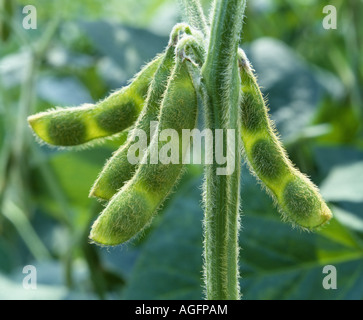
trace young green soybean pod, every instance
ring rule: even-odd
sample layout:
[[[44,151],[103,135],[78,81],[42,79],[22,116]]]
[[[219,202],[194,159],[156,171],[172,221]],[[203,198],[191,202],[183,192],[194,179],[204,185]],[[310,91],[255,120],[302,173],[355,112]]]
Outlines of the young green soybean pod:
[[[135,77],[129,85],[111,94],[110,96],[94,105],[88,104],[78,107],[62,108],[58,108],[36,114],[28,117],[28,121],[31,127],[38,137],[48,144],[56,146],[61,146],[65,147],[81,145],[91,141],[113,135],[126,129],[134,123],[143,108],[149,85],[162,59],[161,55],[143,68],[139,74]]]
[[[131,163],[128,159],[128,154],[130,147],[135,141],[137,130],[142,130],[146,135],[148,146],[152,137],[150,137],[150,131],[151,123],[158,120],[160,109],[160,104],[164,92],[167,86],[167,83],[173,68],[175,59],[175,45],[171,41],[150,85],[146,101],[145,106],[138,119],[133,130],[131,131],[126,143],[118,149],[116,153],[108,160],[102,171],[93,186],[90,192],[90,196],[96,197],[101,199],[108,200],[124,185],[124,183],[131,179],[137,168],[137,164]]]
[[[107,206],[92,226],[90,237],[94,242],[105,245],[117,245],[129,240],[147,226],[151,221],[157,209],[161,205],[176,183],[182,172],[183,166],[182,162],[187,146],[180,144],[183,129],[191,130],[196,127],[197,111],[197,96],[188,70],[187,61],[178,59],[171,76],[161,105],[160,116],[157,132],[153,137],[145,157],[151,159],[155,150],[160,155],[168,149],[177,148],[180,160],[176,162],[151,164],[149,159],[148,163],[140,164],[133,178],[121,188],[119,192],[113,197]],[[158,138],[164,129],[171,129],[179,139],[172,139],[168,142]]]
[[[239,60],[242,89],[243,94],[241,104],[241,131],[245,152],[250,165],[257,176],[272,194],[281,210],[283,217],[295,224],[308,229],[312,229],[322,225],[331,219],[332,215],[330,210],[322,198],[317,187],[303,174],[299,170],[293,166],[277,136],[276,136],[274,127],[268,115],[268,111],[263,97],[252,69],[243,51],[240,48],[239,55]]]

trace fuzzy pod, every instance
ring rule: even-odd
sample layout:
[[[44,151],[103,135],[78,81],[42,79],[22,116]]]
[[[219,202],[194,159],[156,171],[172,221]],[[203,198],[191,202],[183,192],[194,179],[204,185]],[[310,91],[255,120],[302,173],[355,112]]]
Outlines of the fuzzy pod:
[[[152,121],[157,121],[159,116],[161,100],[174,65],[175,57],[175,46],[171,43],[168,47],[150,85],[145,105],[126,143],[117,150],[114,154],[107,162],[90,191],[90,196],[99,198],[105,200],[109,200],[127,181],[131,179],[137,168],[137,164],[131,163],[128,159],[128,153],[135,140],[138,130],[145,132],[148,146],[152,137],[151,136],[150,129]]]
[[[186,61],[177,61],[169,81],[161,106],[159,122],[157,132],[154,136],[145,156],[148,161],[144,164],[140,164],[133,178],[126,184],[119,191],[112,199],[93,225],[91,230],[90,237],[94,242],[104,245],[117,245],[127,241],[144,229],[150,223],[158,208],[163,202],[177,182],[183,170],[182,158],[187,146],[181,146],[180,139],[178,144],[180,159],[179,163],[164,164],[160,162],[150,164],[151,154],[155,149],[159,154],[164,147],[172,141],[159,141],[159,133],[166,129],[174,129],[181,139],[183,129],[192,129],[196,127],[197,111],[197,96],[188,69]]]
[[[284,218],[304,228],[311,229],[321,226],[330,220],[332,215],[330,210],[322,198],[317,187],[303,174],[293,165],[277,136],[276,131],[272,122],[269,117],[265,101],[258,85],[253,71],[243,51],[239,50],[239,62],[242,87],[242,99],[240,104],[241,110],[241,133],[246,156],[252,170],[267,189],[273,196],[282,213]]]
[[[133,125],[143,108],[149,85],[162,59],[161,55],[142,69],[129,85],[113,93],[105,99],[95,104],[86,104],[79,107],[58,108],[36,114],[28,117],[28,121],[31,127],[38,137],[50,145],[67,147],[81,145],[94,140],[110,136],[123,131]]]

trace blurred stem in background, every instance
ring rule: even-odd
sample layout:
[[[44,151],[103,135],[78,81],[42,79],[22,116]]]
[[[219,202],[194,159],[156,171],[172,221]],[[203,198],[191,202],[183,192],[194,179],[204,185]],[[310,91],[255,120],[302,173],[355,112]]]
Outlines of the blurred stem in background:
[[[19,21],[12,15],[0,13],[2,20],[8,28],[7,38],[12,36],[26,53],[28,59],[21,84],[16,114],[12,114],[12,109],[7,98],[5,89],[0,82],[0,101],[4,119],[11,119],[11,121],[4,121],[4,130],[5,134],[1,148],[0,165],[0,209],[2,214],[13,226],[36,261],[49,261],[54,258],[45,244],[34,229],[31,222],[32,216],[31,212],[34,205],[31,200],[34,178],[31,174],[32,167],[36,165],[39,182],[44,184],[43,188],[45,188],[60,208],[59,213],[55,218],[65,225],[71,236],[71,241],[66,241],[67,249],[60,258],[64,262],[65,282],[70,289],[74,287],[73,268],[75,257],[80,249],[88,268],[95,293],[102,299],[106,298],[106,292],[110,283],[114,285],[123,285],[123,279],[104,269],[97,248],[89,245],[88,240],[89,226],[95,214],[100,211],[100,204],[95,201],[85,224],[75,229],[74,219],[77,215],[56,178],[48,160],[44,152],[39,152],[39,147],[34,142],[28,131],[27,119],[28,115],[34,113],[37,103],[37,94],[36,85],[39,72],[58,31],[63,15],[61,9],[53,20],[47,23],[41,34],[40,38],[32,42],[19,25]],[[60,9],[61,1],[58,6]]]
[[[360,20],[363,13],[362,2],[351,0],[349,6],[351,10],[349,11],[343,12],[346,21],[351,21],[351,24],[347,25],[348,30],[347,35],[348,35],[345,39],[345,49],[351,65],[351,66],[347,68],[352,70],[352,77],[347,85],[351,88],[353,100],[352,103],[358,117],[363,119],[363,90],[359,84],[363,82],[362,76],[362,72],[363,58],[361,52],[363,48],[362,44],[362,40],[363,32],[360,26]],[[336,66],[339,71],[339,67],[337,64]]]
[[[6,117],[9,119],[15,119],[15,123],[9,122],[4,124],[6,134],[1,154],[2,156],[3,169],[2,180],[0,186],[0,206],[2,214],[10,221],[23,239],[24,243],[37,261],[47,260],[51,259],[51,254],[33,228],[29,219],[31,204],[28,189],[30,188],[29,181],[30,159],[37,159],[42,165],[40,166],[42,176],[39,178],[46,183],[51,192],[63,208],[65,214],[69,213],[70,209],[67,204],[62,192],[56,184],[48,165],[44,159],[42,153],[36,152],[34,143],[30,143],[29,132],[27,126],[27,116],[34,112],[34,107],[36,104],[36,93],[35,86],[40,66],[55,35],[58,29],[60,22],[59,16],[50,22],[47,26],[40,39],[33,43],[29,41],[23,30],[18,25],[12,15],[7,15],[2,17],[9,29],[20,43],[20,46],[25,47],[29,58],[20,90],[20,97],[16,117]],[[69,228],[73,225],[64,218]],[[5,101],[5,95],[4,88],[1,88],[3,92],[2,96]],[[7,107],[7,112],[11,112],[11,108]],[[69,280],[69,271],[66,271]]]

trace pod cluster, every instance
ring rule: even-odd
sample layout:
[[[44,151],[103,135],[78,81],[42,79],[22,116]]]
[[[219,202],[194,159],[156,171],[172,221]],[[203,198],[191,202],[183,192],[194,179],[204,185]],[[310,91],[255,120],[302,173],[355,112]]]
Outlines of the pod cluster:
[[[198,108],[198,98],[209,99],[203,94],[201,77],[205,58],[207,32],[203,35],[186,24],[178,24],[172,31],[169,43],[165,51],[144,67],[127,86],[113,93],[105,99],[97,103],[67,108],[57,108],[30,116],[28,121],[35,134],[46,144],[62,147],[68,147],[88,145],[119,133],[125,130],[129,130],[128,138],[106,163],[90,191],[90,196],[107,201],[106,206],[92,226],[90,239],[98,244],[107,245],[118,245],[132,238],[149,225],[158,209],[176,184],[183,171],[183,163],[154,163],[150,160],[155,152],[160,152],[170,141],[159,141],[159,134],[166,129],[172,129],[181,138],[183,129],[192,129],[196,127]],[[244,156],[248,161],[252,170],[274,199],[286,219],[297,225],[310,229],[320,226],[331,218],[331,212],[321,197],[316,186],[292,164],[276,134],[274,127],[268,115],[267,107],[252,69],[243,51],[239,49],[239,59],[240,99],[230,123],[238,123],[244,149]],[[147,142],[144,150],[139,150],[142,160],[138,163],[130,162],[128,155],[137,138],[137,134],[140,130],[145,132]],[[179,160],[183,158],[188,147],[179,141],[174,147],[179,151]],[[158,125],[151,131],[153,123]],[[240,154],[236,154],[236,159],[240,158]]]
[[[98,141],[131,128],[127,139],[106,163],[90,191],[90,196],[108,201],[106,206],[92,226],[90,239],[96,243],[111,246],[120,244],[129,240],[149,225],[158,209],[177,183],[183,171],[182,160],[188,147],[180,141],[174,146],[179,152],[180,163],[151,162],[152,152],[159,154],[163,147],[173,148],[168,141],[159,141],[159,135],[164,129],[173,130],[180,138],[184,129],[195,129],[197,121],[198,101],[192,75],[195,66],[186,55],[188,44],[183,39],[193,37],[191,27],[180,23],[172,31],[168,45],[164,52],[144,67],[129,85],[115,92],[105,99],[94,105],[85,105],[78,107],[58,108],[30,116],[28,121],[35,134],[44,142],[52,146],[69,147],[83,145]],[[146,149],[137,151],[142,154],[142,161],[135,163],[129,161],[128,154],[134,144],[140,130],[146,134]],[[152,123],[157,126],[151,131]]]

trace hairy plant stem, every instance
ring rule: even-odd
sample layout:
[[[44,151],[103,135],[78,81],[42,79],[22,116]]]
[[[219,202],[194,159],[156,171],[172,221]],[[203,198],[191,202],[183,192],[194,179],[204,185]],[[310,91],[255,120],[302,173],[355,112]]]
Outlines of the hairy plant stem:
[[[202,69],[202,85],[204,93],[205,115],[206,127],[213,130],[215,142],[215,129],[223,129],[224,134],[223,141],[223,150],[225,155],[232,153],[235,158],[235,167],[232,174],[226,175],[218,175],[219,164],[206,165],[204,191],[205,218],[204,223],[205,238],[204,243],[204,273],[207,300],[235,300],[240,298],[239,286],[238,257],[239,204],[240,184],[240,152],[239,113],[238,108],[240,96],[240,81],[238,70],[237,53],[245,5],[245,0],[216,0],[214,6],[213,19],[211,27],[210,41],[206,61]],[[227,140],[226,133],[227,129],[235,129],[235,149],[227,149]]]
[[[191,26],[202,32],[204,36],[207,36],[209,32],[209,29],[199,0],[180,0],[184,12],[185,18]]]

